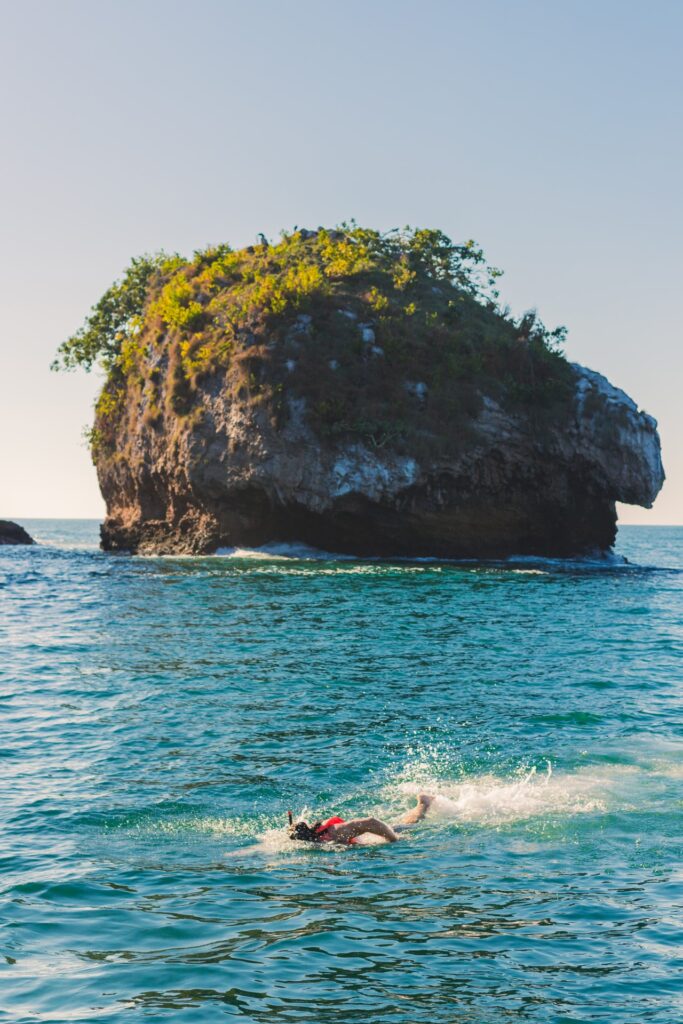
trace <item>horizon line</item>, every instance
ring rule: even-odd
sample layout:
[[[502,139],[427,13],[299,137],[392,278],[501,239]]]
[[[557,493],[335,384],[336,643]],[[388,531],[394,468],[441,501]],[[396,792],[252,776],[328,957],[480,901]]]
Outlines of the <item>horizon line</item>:
[[[7,521],[18,521],[22,519],[36,521],[77,521],[104,522],[104,518],[93,516],[55,516],[16,515],[12,516],[0,516],[0,519]],[[617,521],[617,529],[634,526],[652,528],[668,528],[683,527],[683,522],[659,523],[628,523]]]

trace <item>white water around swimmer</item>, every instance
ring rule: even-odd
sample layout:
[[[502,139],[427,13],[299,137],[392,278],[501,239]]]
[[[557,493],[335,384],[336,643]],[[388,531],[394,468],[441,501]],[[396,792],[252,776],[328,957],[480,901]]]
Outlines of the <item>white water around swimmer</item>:
[[[546,818],[605,812],[616,807],[631,806],[631,799],[641,787],[643,773],[637,768],[581,769],[574,772],[554,773],[549,762],[544,772],[534,768],[512,776],[476,775],[456,781],[430,778],[418,769],[421,781],[405,780],[405,774],[411,774],[411,766],[406,767],[399,777],[382,788],[380,805],[373,801],[365,803],[359,795],[357,807],[344,813],[346,818],[373,813],[391,824],[398,824],[419,793],[428,793],[434,798],[426,818],[415,826],[416,831],[438,823],[465,824],[490,828]],[[261,848],[268,853],[295,852],[283,828],[266,829],[258,837]],[[314,820],[321,815],[306,806],[296,817]],[[362,837],[359,845],[381,845],[385,841],[374,836]],[[409,841],[414,828],[410,828],[401,837]],[[326,852],[333,852],[333,844],[325,844]]]
[[[430,780],[399,782],[388,788],[390,792],[413,796],[421,792],[429,793],[435,797],[428,814],[434,819],[459,821],[491,826],[549,815],[571,815],[605,810],[617,780],[611,772],[609,776],[582,770],[568,774],[554,774],[549,763],[545,772],[538,772],[535,767],[524,774],[512,777],[501,777],[490,774],[475,776],[458,781]]]

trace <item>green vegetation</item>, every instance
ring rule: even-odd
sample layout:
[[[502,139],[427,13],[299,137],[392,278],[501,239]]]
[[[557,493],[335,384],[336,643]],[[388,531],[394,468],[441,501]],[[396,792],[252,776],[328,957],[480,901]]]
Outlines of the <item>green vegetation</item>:
[[[499,306],[497,284],[501,271],[488,266],[480,248],[472,241],[456,245],[439,230],[397,230],[382,234],[350,223],[336,229],[283,233],[280,240],[235,251],[225,245],[196,252],[190,261],[161,253],[136,259],[96,305],[82,328],[60,346],[55,368],[103,366],[108,377],[95,414],[99,449],[114,440],[110,428],[132,403],[132,389],[136,389],[146,423],[159,427],[164,414],[182,418],[201,406],[203,384],[219,371],[230,391],[244,401],[268,404],[277,424],[286,417],[285,393],[304,399],[309,422],[322,436],[356,438],[376,446],[430,443],[436,434],[466,432],[487,394],[505,406],[526,410],[535,424],[568,403],[572,374],[560,351],[565,328],[548,331],[533,312],[517,320]]]
[[[162,253],[134,258],[124,273],[122,280],[114,283],[104,294],[91,311],[83,326],[60,346],[52,368],[70,370],[80,366],[88,370],[98,363],[108,371],[119,358],[123,342],[139,331],[151,281],[157,275],[173,273],[182,260],[176,256],[171,257]]]

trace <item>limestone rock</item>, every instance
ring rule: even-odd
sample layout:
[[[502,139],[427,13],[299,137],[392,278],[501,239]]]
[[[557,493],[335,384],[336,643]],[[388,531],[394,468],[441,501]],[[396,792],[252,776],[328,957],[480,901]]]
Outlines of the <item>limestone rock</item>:
[[[609,548],[615,540],[616,500],[650,507],[664,479],[656,422],[598,373],[573,364],[575,388],[572,416],[539,439],[525,418],[505,410],[494,398],[485,395],[468,440],[452,452],[399,452],[384,438],[361,442],[321,440],[307,423],[304,399],[290,398],[286,424],[277,427],[264,406],[228,397],[220,379],[207,383],[202,393],[203,415],[170,437],[139,424],[131,435],[123,429],[120,442],[126,458],[101,459],[97,470],[109,513],[102,529],[103,547],[144,552],[210,552],[227,545],[259,545],[272,540],[298,540],[329,550],[367,555],[498,557],[514,554],[567,555]],[[414,393],[422,397],[425,388],[415,386]]]
[[[439,232],[380,233],[350,225],[338,230],[296,231],[276,244],[218,254],[213,249],[154,271],[139,316],[109,367],[93,430],[93,454],[108,513],[101,533],[103,547],[144,552],[210,552],[225,546],[296,540],[329,550],[361,555],[495,558],[518,554],[561,556],[608,549],[616,538],[616,501],[651,506],[664,478],[656,422],[600,374],[567,361],[559,351],[563,330],[548,331],[532,313],[515,320],[479,289],[480,252],[471,246],[454,246]]]

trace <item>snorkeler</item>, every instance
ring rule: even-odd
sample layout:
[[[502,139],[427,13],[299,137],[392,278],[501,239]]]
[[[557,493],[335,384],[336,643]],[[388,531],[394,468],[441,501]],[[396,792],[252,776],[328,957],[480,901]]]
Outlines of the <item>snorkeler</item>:
[[[336,815],[324,821],[309,825],[306,821],[293,822],[292,811],[289,812],[289,839],[313,842],[331,842],[345,844],[353,844],[359,836],[366,834],[374,834],[390,842],[398,841],[400,837],[397,833],[423,819],[427,813],[434,797],[427,794],[419,794],[416,806],[406,813],[397,825],[391,826],[375,817],[358,818],[346,821]]]

